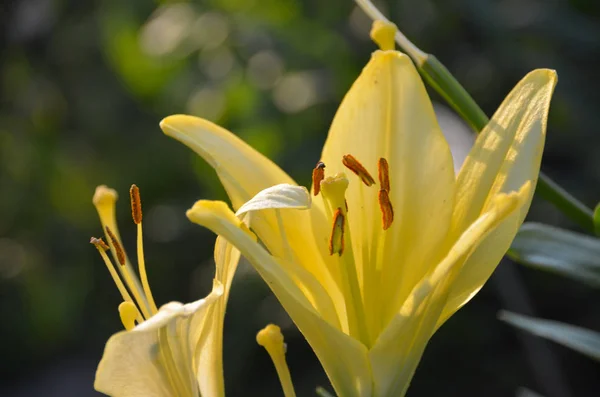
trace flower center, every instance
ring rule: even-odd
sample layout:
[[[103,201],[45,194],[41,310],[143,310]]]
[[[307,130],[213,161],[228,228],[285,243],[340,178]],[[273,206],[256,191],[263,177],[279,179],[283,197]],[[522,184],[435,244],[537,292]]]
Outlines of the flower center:
[[[360,340],[368,346],[375,339],[377,335],[369,335],[369,330],[366,324],[365,312],[367,300],[365,296],[364,285],[360,284],[350,230],[347,203],[345,195],[350,182],[344,173],[340,173],[333,176],[325,177],[325,163],[319,162],[313,172],[314,195],[322,194],[326,215],[332,221],[328,249],[331,256],[337,254],[341,278],[339,282],[344,296],[348,315],[348,327],[350,335]],[[394,213],[392,203],[390,199],[390,177],[388,161],[384,158],[380,158],[377,164],[379,185],[378,200],[379,206],[382,216],[382,228],[384,232],[391,227],[394,219]],[[369,172],[356,157],[350,154],[342,156],[342,164],[358,177],[363,184],[368,187],[373,186],[376,182]],[[363,283],[370,278],[371,269],[375,273],[376,263],[370,263],[367,275],[364,268],[362,276]],[[359,247],[357,252],[363,252]],[[368,310],[375,310],[371,306]],[[366,190],[364,194],[370,194]]]

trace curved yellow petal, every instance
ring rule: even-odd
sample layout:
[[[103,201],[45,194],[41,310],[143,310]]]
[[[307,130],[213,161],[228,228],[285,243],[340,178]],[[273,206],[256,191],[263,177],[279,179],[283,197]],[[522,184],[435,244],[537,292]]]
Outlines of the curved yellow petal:
[[[473,251],[462,267],[451,287],[449,295],[441,316],[436,327],[441,326],[446,320],[473,297],[483,286],[493,272],[503,256],[509,248],[523,220],[522,215],[530,203],[533,189],[531,181],[526,181],[516,194],[519,198],[520,202],[519,210],[506,217],[494,230],[485,237]],[[489,205],[493,205],[494,200],[498,200],[498,196],[503,197],[498,193]]]
[[[225,396],[223,374],[223,330],[225,313],[232,282],[240,257],[240,252],[219,235],[215,241],[214,258],[216,267],[215,278],[223,287],[223,297],[214,304],[214,308],[207,319],[209,330],[204,344],[206,348],[198,350],[196,357],[197,368],[196,375],[202,396],[211,396],[220,397]],[[201,333],[203,328],[193,324],[192,328]]]
[[[201,328],[205,328],[207,313],[224,292],[222,286],[218,283],[211,293],[204,299],[184,305],[175,301],[161,307],[155,315],[132,330],[120,332],[112,336],[107,342],[104,353],[97,370],[94,386],[96,390],[112,396],[126,397],[159,396],[199,396],[198,382],[194,373],[194,355],[197,350],[206,347],[204,335]]]
[[[528,181],[534,187],[537,182],[545,138],[548,112],[553,91],[557,82],[557,76],[553,70],[539,69],[529,73],[514,87],[477,139],[474,146],[465,161],[457,179],[457,197],[453,217],[451,234],[455,236],[487,209],[494,197],[501,192],[515,191]],[[453,287],[442,317],[438,326],[475,295],[488,279],[504,254],[508,249],[527,213],[532,199],[534,189],[532,188],[524,199],[524,204],[518,214],[511,216],[493,233],[483,241],[464,266]]]
[[[274,163],[230,132],[206,120],[191,116],[181,115],[173,115],[162,120],[160,125],[165,134],[174,138],[191,148],[214,168],[230,198],[233,208],[237,210],[245,203],[264,190],[278,184],[288,184],[295,185],[294,181]],[[252,217],[252,228],[274,256],[285,258],[288,244],[301,264],[323,284],[335,288],[328,280],[327,268],[318,252],[312,235],[309,217],[296,211],[287,211],[281,214],[281,221],[285,229],[286,242],[282,242],[282,234],[275,210],[264,210]]]
[[[178,140],[196,152],[215,169],[232,202],[233,207],[237,209],[244,203],[265,188],[282,183],[294,184],[293,180],[275,164],[229,131],[215,124],[200,118],[184,115],[172,115],[162,120],[160,126],[165,134]]]
[[[331,325],[320,316],[290,275],[277,260],[252,238],[225,203],[221,202],[199,201],[187,212],[188,218],[193,222],[206,227],[234,244],[250,262],[272,290],[282,305],[303,334],[317,355],[337,393],[344,396],[371,396],[372,382],[366,347]]]
[[[535,186],[538,177],[545,138],[548,112],[553,91],[557,82],[557,77],[554,71],[546,69],[538,69],[527,74],[513,89],[505,99],[488,124],[477,138],[459,173],[457,180],[456,203],[453,216],[452,229],[457,236],[485,210],[486,206],[496,193],[516,191],[528,180]],[[529,208],[529,202],[520,213],[522,222]]]
[[[379,158],[385,158],[389,167],[389,199],[393,209],[394,219],[390,227],[384,232],[379,196],[381,182],[369,187],[349,172],[350,184],[346,193],[349,222],[358,274],[362,281],[366,307],[382,309],[383,316],[375,309],[369,310],[371,333],[375,335],[395,313],[414,285],[429,269],[427,263],[436,263],[440,258],[429,257],[442,242],[449,227],[453,202],[455,177],[450,149],[437,123],[433,108],[422,81],[409,57],[396,51],[376,51],[345,97],[334,119],[322,154],[326,175],[333,175],[347,170],[342,162],[342,156],[349,154],[356,158],[373,178],[377,179]],[[315,211],[313,228],[318,242],[328,238],[322,217],[324,203],[317,198],[313,204]],[[373,269],[379,263],[381,268]]]
[[[280,184],[265,189],[255,195],[255,196],[245,203],[237,210],[235,215],[239,217],[244,214],[249,212],[270,209],[309,209],[311,205],[311,197],[306,187],[287,184]]]
[[[380,336],[369,353],[375,382],[375,394],[379,396],[403,396],[406,392],[427,343],[434,331],[456,277],[466,259],[471,253],[485,238],[514,213],[518,213],[527,193],[527,186],[519,192],[498,195],[490,205],[489,210],[474,222],[460,237],[443,260],[434,268],[433,272],[416,285],[398,313]]]

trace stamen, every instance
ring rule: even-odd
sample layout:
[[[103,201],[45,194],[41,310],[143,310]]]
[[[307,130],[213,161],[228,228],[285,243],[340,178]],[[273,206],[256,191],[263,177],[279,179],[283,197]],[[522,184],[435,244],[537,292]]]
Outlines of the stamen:
[[[124,301],[132,302],[133,305],[133,300],[119,276],[115,268],[115,267],[106,253],[108,247],[101,238],[92,237],[90,241],[98,250],[114,281]],[[140,314],[137,318],[138,323],[141,323],[143,320]]]
[[[394,217],[394,213],[392,205],[389,196],[388,191],[381,189],[379,192],[379,203],[382,214],[382,219],[383,229],[386,230],[390,227],[393,221]]]
[[[125,301],[120,304],[118,308],[121,320],[126,330],[128,331],[132,330],[135,326],[135,321],[140,315],[137,308],[133,302],[129,301]]]
[[[285,397],[294,397],[296,396],[288,367],[285,359],[286,347],[283,336],[279,327],[273,324],[270,324],[257,333],[256,339],[258,344],[264,347],[267,351],[275,366]]]
[[[130,197],[132,213],[132,217],[136,225],[141,223],[142,219],[142,210],[139,189],[134,183],[130,189]]]
[[[151,318],[151,314],[146,305],[146,301],[142,297],[139,287],[135,283],[135,279],[129,266],[126,266],[126,259],[125,252],[114,234],[110,228],[106,226],[106,231],[113,247],[116,253],[117,258],[121,266],[123,276],[127,285],[135,298],[135,300],[140,308],[145,319]]]
[[[384,158],[380,158],[378,162],[378,176],[381,189],[386,191],[389,193],[390,189],[389,170],[389,166],[387,160]]]
[[[314,197],[318,195],[320,191],[320,184],[321,182],[324,178],[324,173],[325,165],[323,162],[319,161],[316,166],[313,170],[312,177],[314,193]]]
[[[92,244],[97,248],[106,251],[110,249],[108,245],[100,238],[91,237],[90,242]]]
[[[120,265],[123,266],[126,264],[125,254],[123,249],[120,244],[119,241],[112,231],[107,225],[105,229],[114,248],[115,249],[117,258]]]
[[[130,189],[130,196],[133,219],[137,226],[137,248],[138,268],[144,294],[149,306],[151,314],[153,315],[158,311],[149,285],[145,264],[145,260],[143,246],[142,217],[142,212],[141,199],[139,189],[134,183]]]
[[[366,186],[372,186],[375,182],[371,175],[359,161],[350,154],[345,154],[342,159],[342,163],[355,174],[360,177],[362,181]]]
[[[345,217],[342,212],[342,208],[338,208],[334,215],[333,221],[332,230],[329,242],[329,251],[330,255],[337,253],[339,257],[343,254],[344,248],[344,237]]]

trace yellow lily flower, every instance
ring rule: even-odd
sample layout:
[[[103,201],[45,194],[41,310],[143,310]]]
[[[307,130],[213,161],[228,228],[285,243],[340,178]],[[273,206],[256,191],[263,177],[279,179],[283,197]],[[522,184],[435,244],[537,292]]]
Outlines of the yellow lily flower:
[[[109,339],[97,370],[94,386],[96,390],[115,397],[182,396],[224,396],[222,360],[222,339],[225,308],[232,279],[240,257],[240,252],[219,236],[216,241],[215,250],[216,272],[212,291],[206,298],[190,303],[170,302],[157,309],[148,283],[143,252],[142,221],[141,203],[137,186],[133,185],[130,192],[133,218],[138,227],[137,250],[140,280],[136,276],[124,250],[118,231],[115,215],[116,191],[105,186],[98,186],[93,199],[109,245],[101,239],[92,238],[92,242],[99,251],[124,300],[119,307],[120,316],[126,331],[118,332]],[[110,248],[118,267],[113,265],[106,252]]]
[[[319,162],[313,171],[313,200],[309,210],[258,208],[249,214],[251,228],[263,244],[257,244],[241,226],[239,220],[224,202],[199,201],[186,213],[190,220],[206,227],[235,245],[263,277],[312,347],[337,393],[342,396],[404,396],[429,337],[454,313],[481,289],[510,245],[529,208],[539,172],[550,100],[557,78],[552,70],[534,70],[516,85],[479,136],[457,177],[454,173],[450,149],[439,127],[422,81],[408,56],[394,50],[395,25],[376,22],[371,36],[380,46],[346,95],[334,119]],[[284,171],[231,133],[207,120],[176,114],[161,121],[162,131],[193,149],[215,169],[236,210],[270,186],[295,183]]]

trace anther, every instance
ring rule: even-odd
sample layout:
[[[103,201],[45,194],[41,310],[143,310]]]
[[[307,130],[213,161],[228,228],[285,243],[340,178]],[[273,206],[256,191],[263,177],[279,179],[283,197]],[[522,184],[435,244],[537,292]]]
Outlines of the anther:
[[[109,246],[100,238],[91,237],[90,242],[92,244],[97,248],[102,250],[105,251],[109,250]]]
[[[375,182],[371,175],[369,173],[364,167],[356,158],[349,154],[343,155],[342,161],[343,165],[349,169],[355,174],[360,177],[362,181],[366,186],[372,186]]]
[[[325,164],[321,161],[319,161],[316,165],[316,166],[313,170],[312,177],[314,193],[315,197],[319,194],[320,190],[320,185],[321,181],[324,179],[324,174]]]
[[[337,208],[336,212],[334,214],[333,221],[332,230],[329,242],[329,251],[330,255],[337,253],[340,257],[343,253],[344,249],[344,237],[345,217],[343,213],[341,208]]]
[[[118,240],[112,231],[108,226],[105,227],[106,231],[113,246],[115,250],[119,264],[123,266],[126,264],[124,251]]]
[[[383,229],[386,230],[390,227],[393,221],[394,217],[394,213],[392,205],[390,200],[389,195],[387,190],[381,189],[378,196],[380,208],[382,213],[382,219]]]
[[[135,224],[140,224],[142,221],[142,210],[139,189],[134,183],[130,189],[130,196],[132,215]]]
[[[389,166],[387,160],[384,158],[380,158],[378,162],[378,175],[380,186],[381,189],[386,191],[389,193],[390,189],[389,170]]]

